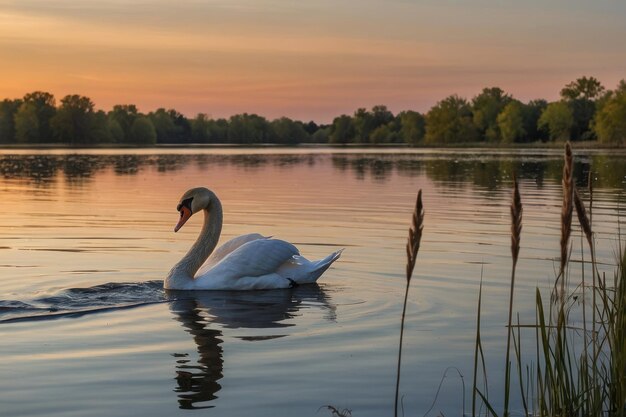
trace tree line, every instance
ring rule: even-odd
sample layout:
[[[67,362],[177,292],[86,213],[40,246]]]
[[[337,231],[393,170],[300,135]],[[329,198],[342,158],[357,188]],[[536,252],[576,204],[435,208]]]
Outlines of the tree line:
[[[497,87],[485,88],[470,100],[454,94],[438,102],[426,113],[407,110],[394,115],[385,105],[357,109],[353,115],[340,115],[330,124],[307,123],[285,117],[270,120],[256,114],[242,113],[226,118],[213,119],[203,112],[190,119],[174,109],[161,108],[146,114],[139,112],[135,105],[116,105],[109,111],[98,110],[90,98],[79,95],[66,95],[57,106],[55,97],[48,92],[34,91],[19,99],[5,99],[0,102],[0,143],[11,144],[61,143],[76,144],[135,144],[140,145],[202,143],[227,144],[250,144],[271,143],[287,145],[302,143],[363,144],[406,144],[414,146],[485,142],[489,144],[568,140],[596,140],[600,142],[623,144],[626,140],[626,81],[622,80],[614,90],[607,90],[595,77],[581,77],[565,85],[560,92],[560,99],[554,102],[538,99],[523,103]]]

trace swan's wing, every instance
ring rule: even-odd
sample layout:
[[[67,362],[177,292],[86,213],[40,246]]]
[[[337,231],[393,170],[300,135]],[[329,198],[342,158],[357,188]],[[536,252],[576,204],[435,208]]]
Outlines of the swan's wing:
[[[256,233],[252,233],[234,237],[236,238],[231,239],[220,246],[213,252],[198,271],[197,275],[201,275],[207,271],[231,253],[243,245],[254,240],[262,239],[266,239],[268,238]]]
[[[300,253],[295,246],[288,242],[276,239],[256,239],[243,244],[228,254],[211,268],[196,276],[195,280],[198,288],[204,287],[211,288],[221,283],[227,283],[240,278],[250,278],[274,275],[280,266]]]

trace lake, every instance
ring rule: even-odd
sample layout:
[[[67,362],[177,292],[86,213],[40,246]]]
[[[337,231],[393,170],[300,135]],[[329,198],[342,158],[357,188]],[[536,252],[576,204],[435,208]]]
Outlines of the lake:
[[[482,335],[490,381],[490,396],[497,406],[501,401],[511,263],[509,210],[513,173],[520,179],[524,216],[514,304],[522,322],[534,323],[534,288],[550,291],[558,268],[560,228],[562,155],[560,150],[452,150],[281,148],[207,148],[199,149],[95,150],[0,150],[0,358],[0,416],[244,416],[309,416],[332,415],[327,406],[350,410],[355,417],[392,415],[400,321],[405,284],[405,245],[417,191],[422,188],[426,215],[422,242],[409,294],[400,390],[406,415],[457,415],[470,411],[474,344],[479,283],[483,281]],[[199,233],[202,216],[194,216],[180,232],[174,233],[179,197],[192,186],[209,186],[221,199],[224,209],[222,240],[253,231],[293,242],[308,259],[317,259],[345,247],[342,257],[314,285],[274,291],[165,293],[161,282],[173,264],[184,255]],[[624,151],[575,151],[575,177],[586,202],[589,170],[593,185],[593,222],[597,240],[600,270],[612,274],[619,245],[618,221],[625,213],[626,168]],[[571,285],[575,286],[581,271],[581,234],[577,225],[572,235]],[[534,349],[533,333],[524,336],[524,343]],[[513,395],[514,410],[521,414],[520,399]]]

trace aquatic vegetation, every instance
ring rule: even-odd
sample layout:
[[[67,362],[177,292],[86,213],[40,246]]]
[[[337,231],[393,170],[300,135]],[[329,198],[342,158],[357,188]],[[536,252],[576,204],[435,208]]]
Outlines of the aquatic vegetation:
[[[412,223],[409,232],[406,248],[407,254],[406,277],[406,283],[401,322],[399,348],[398,355],[397,374],[395,391],[394,416],[398,417],[398,406],[399,394],[400,376],[402,353],[402,348],[404,332],[404,327],[409,288],[419,249],[422,235],[424,219],[424,210],[422,200],[422,191],[419,190],[414,211],[412,217]]]
[[[516,383],[519,387],[520,401],[526,415],[547,416],[626,416],[626,253],[620,245],[620,256],[612,283],[596,269],[594,237],[591,214],[593,191],[589,182],[589,213],[574,183],[572,171],[573,157],[571,146],[566,143],[563,176],[563,198],[561,216],[560,263],[559,270],[549,301],[545,303],[540,289],[536,288],[536,322],[532,324],[512,324],[515,271],[518,258],[522,216],[522,206],[518,183],[514,180],[513,200],[511,206],[511,236],[512,266],[505,369],[503,410],[499,413],[489,396],[483,344],[480,335],[480,318],[482,302],[482,283],[479,291],[477,329],[475,346],[472,415],[511,415],[510,404],[511,387]],[[586,282],[584,274],[585,262],[583,257],[582,283],[571,287],[568,268],[571,251],[572,220],[574,208],[591,256],[592,283]],[[522,360],[521,330],[535,330],[536,339],[534,363],[528,365]],[[480,363],[485,383],[483,388],[478,388],[477,377]],[[516,365],[518,376],[514,383],[511,372],[512,361]],[[582,304],[582,314],[577,318],[573,307]],[[514,348],[514,359],[510,360],[511,340]],[[587,291],[591,291],[591,301],[587,299]],[[477,408],[480,404],[486,409],[482,412]]]

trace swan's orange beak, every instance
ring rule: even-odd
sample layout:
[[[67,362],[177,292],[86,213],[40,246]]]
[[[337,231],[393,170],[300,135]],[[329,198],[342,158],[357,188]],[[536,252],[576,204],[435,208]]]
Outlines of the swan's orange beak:
[[[192,214],[191,210],[185,206],[182,206],[180,210],[180,218],[174,229],[176,233],[186,222],[191,216]]]

